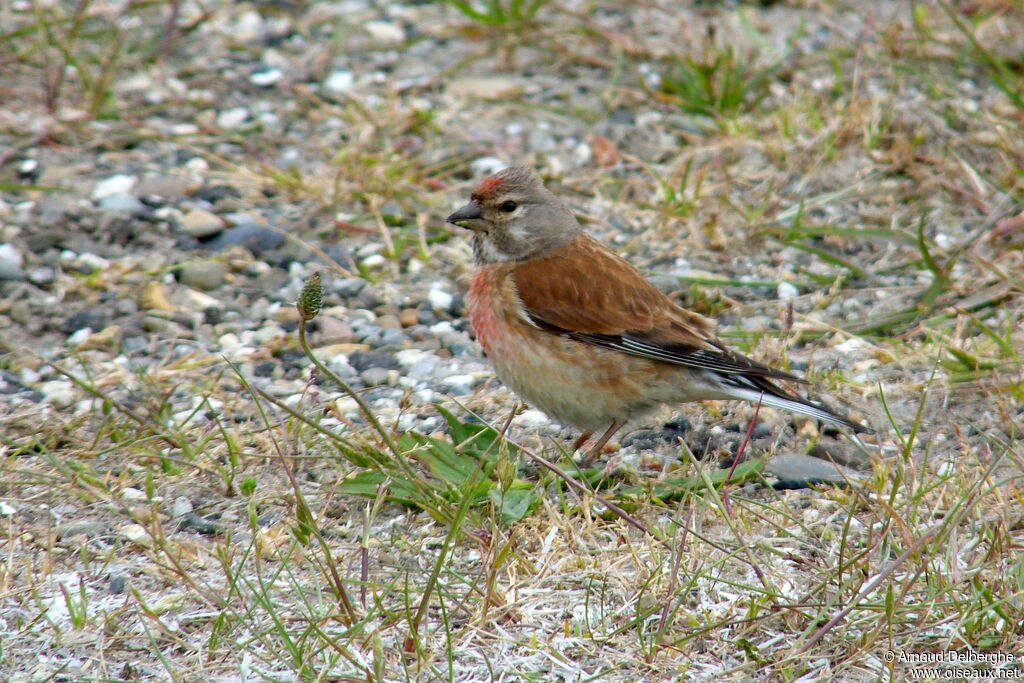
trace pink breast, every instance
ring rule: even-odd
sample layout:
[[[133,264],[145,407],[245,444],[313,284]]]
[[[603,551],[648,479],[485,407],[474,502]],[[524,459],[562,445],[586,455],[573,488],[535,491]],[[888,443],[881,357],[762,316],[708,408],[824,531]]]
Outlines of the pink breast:
[[[471,323],[476,333],[479,343],[489,355],[500,340],[499,316],[495,310],[494,287],[490,269],[482,268],[475,273],[467,299]]]

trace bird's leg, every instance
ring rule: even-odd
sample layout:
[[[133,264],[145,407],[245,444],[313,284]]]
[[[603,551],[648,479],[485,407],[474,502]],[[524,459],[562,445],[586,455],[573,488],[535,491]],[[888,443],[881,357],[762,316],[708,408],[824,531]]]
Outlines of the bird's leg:
[[[586,432],[579,437],[573,444],[573,452],[577,452],[592,435],[592,432]]]
[[[614,434],[625,424],[625,420],[613,422],[590,450],[585,453],[580,463],[581,468],[588,467],[593,461],[602,451],[604,447]],[[577,447],[582,445],[582,440],[577,442]]]

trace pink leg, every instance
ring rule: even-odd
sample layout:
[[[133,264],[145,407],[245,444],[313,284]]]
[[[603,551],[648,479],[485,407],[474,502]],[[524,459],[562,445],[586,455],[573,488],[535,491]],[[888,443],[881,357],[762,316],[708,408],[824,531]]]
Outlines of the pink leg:
[[[598,455],[600,455],[604,447],[611,438],[625,423],[625,421],[617,421],[612,423],[600,438],[588,452],[583,457],[580,463],[580,467],[588,467]],[[577,442],[578,446],[582,444],[583,438]],[[588,433],[587,437],[591,436]]]
[[[583,434],[574,442],[573,447],[573,452],[578,451],[584,444],[592,435],[592,432],[588,432]]]

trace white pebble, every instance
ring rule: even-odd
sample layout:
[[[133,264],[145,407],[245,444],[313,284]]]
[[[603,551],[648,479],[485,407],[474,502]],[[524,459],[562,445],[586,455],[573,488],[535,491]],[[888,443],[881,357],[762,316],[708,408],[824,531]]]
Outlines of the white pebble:
[[[851,353],[861,349],[866,345],[859,338],[852,337],[834,346],[834,349],[842,353]]]
[[[792,299],[798,296],[799,292],[796,286],[788,282],[780,282],[777,288],[777,295],[779,299],[785,300]]]
[[[93,334],[93,330],[88,327],[78,330],[70,335],[67,340],[67,345],[71,347],[77,347],[86,341]]]
[[[507,163],[495,157],[482,157],[471,162],[471,169],[474,175],[490,175],[498,172],[508,167]]]
[[[76,399],[76,391],[75,386],[71,381],[63,380],[55,380],[44,383],[40,388],[45,397],[47,402],[51,403],[58,408],[65,408],[71,405]]]
[[[127,487],[121,491],[121,498],[126,501],[143,501],[147,499],[146,493],[139,489],[131,487]]]
[[[282,78],[283,72],[279,69],[274,68],[266,71],[258,72],[251,74],[250,78],[250,82],[255,85],[260,87],[264,87],[272,85],[278,82]]]
[[[224,129],[233,129],[245,122],[249,117],[249,110],[244,107],[237,107],[225,110],[220,113],[217,118],[217,125]]]
[[[136,176],[122,174],[118,174],[100,181],[94,186],[91,197],[95,201],[117,194],[129,194],[132,189],[138,180]]]
[[[341,94],[351,91],[355,82],[355,78],[351,71],[343,70],[339,70],[332,73],[324,82],[324,88],[329,91],[334,93]]]
[[[550,420],[545,413],[536,409],[528,409],[519,415],[514,419],[514,423],[518,426],[525,427],[538,427],[547,424]]]
[[[448,310],[455,299],[451,293],[445,291],[435,284],[429,291],[428,298],[433,308],[440,310]]]
[[[405,30],[400,26],[391,22],[375,20],[366,22],[364,27],[370,36],[379,41],[389,43],[396,43],[404,41],[406,38]]]
[[[24,262],[24,256],[17,248],[10,244],[0,244],[0,264],[5,264],[13,270],[20,270]]]

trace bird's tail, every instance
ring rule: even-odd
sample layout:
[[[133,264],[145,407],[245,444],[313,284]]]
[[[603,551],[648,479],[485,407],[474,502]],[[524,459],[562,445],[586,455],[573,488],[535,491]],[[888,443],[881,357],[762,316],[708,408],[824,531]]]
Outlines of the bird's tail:
[[[720,375],[719,379],[722,389],[733,398],[759,403],[846,427],[858,433],[873,433],[873,430],[838,414],[823,406],[816,404],[786,391],[764,378],[738,375]]]

